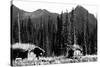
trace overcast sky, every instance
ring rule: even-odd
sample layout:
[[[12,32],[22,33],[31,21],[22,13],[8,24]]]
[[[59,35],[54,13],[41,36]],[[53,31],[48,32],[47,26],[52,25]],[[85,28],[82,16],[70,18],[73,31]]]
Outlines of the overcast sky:
[[[61,13],[62,11],[65,12],[67,8],[68,12],[69,12],[73,9],[71,8],[74,8],[78,5],[80,5],[84,7],[86,9],[91,13],[95,15],[96,17],[97,11],[97,6],[89,5],[75,4],[61,3],[56,3],[50,2],[52,3],[48,2],[41,2],[29,0],[24,1],[26,0],[19,1],[21,0],[14,0],[13,3],[13,4],[19,8],[24,10],[27,11],[32,12],[38,9],[45,9],[51,12],[57,13]]]

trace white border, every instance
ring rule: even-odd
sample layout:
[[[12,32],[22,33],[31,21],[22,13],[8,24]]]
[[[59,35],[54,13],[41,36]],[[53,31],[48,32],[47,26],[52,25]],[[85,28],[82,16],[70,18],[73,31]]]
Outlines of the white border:
[[[10,62],[10,0],[0,0],[0,67],[9,67],[10,65],[9,66]],[[100,25],[100,22],[99,24],[100,18],[99,11],[100,11],[99,7],[100,8],[99,2],[100,4],[99,0],[32,0],[35,1],[44,1],[42,2],[46,1],[51,2],[66,3],[70,3],[85,4],[89,4],[98,5],[98,48],[100,48],[99,43],[100,45],[99,37],[100,39],[99,31],[100,33],[100,27],[99,29]],[[79,66],[83,67],[86,66],[87,67],[91,66],[92,67],[99,67],[100,62],[100,58],[98,60],[98,62],[92,62],[80,63],[76,63],[62,64],[47,65],[39,65],[42,67],[46,67],[44,66],[48,67],[52,67],[50,66],[54,67],[56,66],[59,67],[67,67],[65,66],[70,67],[68,66],[72,67],[76,67],[74,66],[81,67]],[[100,49],[98,49],[99,53],[100,53]],[[100,56],[100,55],[99,56],[98,54],[99,58]],[[31,67],[33,67],[32,65]]]

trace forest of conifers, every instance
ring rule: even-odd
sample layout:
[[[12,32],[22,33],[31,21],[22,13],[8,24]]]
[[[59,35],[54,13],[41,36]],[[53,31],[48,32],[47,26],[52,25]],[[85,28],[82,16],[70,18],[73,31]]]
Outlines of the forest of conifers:
[[[13,45],[15,43],[19,42],[19,32],[18,19],[18,15],[19,13],[20,30],[20,42],[23,43],[27,43],[34,44],[40,47],[46,51],[45,56],[56,56],[65,55],[66,53],[67,44],[68,45],[72,45],[76,42],[79,46],[81,46],[83,50],[83,54],[85,55],[87,54],[91,55],[93,54],[97,54],[97,21],[96,17],[92,14],[89,13],[88,10],[87,10],[81,6],[77,6],[75,9],[74,7],[70,13],[66,8],[66,12],[61,12],[61,14],[53,13],[50,12],[44,9],[43,10],[39,9],[33,12],[27,12],[20,9],[13,5],[11,7],[11,44]]]

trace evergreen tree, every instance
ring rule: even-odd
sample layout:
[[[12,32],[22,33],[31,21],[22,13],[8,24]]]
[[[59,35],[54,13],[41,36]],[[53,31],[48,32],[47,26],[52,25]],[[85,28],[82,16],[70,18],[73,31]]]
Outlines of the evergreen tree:
[[[62,44],[61,40],[62,34],[61,36],[62,30],[62,18],[61,20],[62,16],[57,16],[57,54],[60,55],[61,54],[60,50],[61,51]]]
[[[33,25],[31,21],[31,18],[30,17],[28,18],[27,29],[28,41],[28,43],[32,43],[33,42],[32,37],[32,33]]]
[[[87,32],[88,28],[86,27],[88,26],[87,22],[88,24],[87,19],[88,21],[87,16],[84,20],[84,26],[83,27],[84,31],[83,29],[84,33],[84,49],[83,47],[84,51],[84,55],[88,54],[87,53],[87,47],[88,43],[87,38],[88,40],[87,35],[88,37]]]
[[[63,31],[62,29],[63,33],[62,35],[63,37],[64,42],[63,40],[64,45],[63,50],[64,48],[64,55],[67,55],[67,50],[68,52],[67,48],[68,40],[68,22],[69,24],[68,15],[68,10],[65,14],[63,22],[64,22],[63,25]]]
[[[72,40],[74,40],[73,37],[74,39],[73,34],[74,30],[73,25],[73,9],[71,13],[72,14],[68,14],[68,35],[67,42],[68,40],[68,45],[72,45],[74,41]]]

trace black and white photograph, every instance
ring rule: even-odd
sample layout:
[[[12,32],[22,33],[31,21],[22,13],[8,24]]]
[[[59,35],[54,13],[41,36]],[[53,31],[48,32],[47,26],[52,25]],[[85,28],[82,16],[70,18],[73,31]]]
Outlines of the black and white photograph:
[[[60,64],[76,63],[91,62],[97,62],[98,58],[98,54],[97,31],[98,33],[97,24],[98,26],[97,17],[97,9],[95,5],[90,5],[86,4],[82,5],[78,4],[58,3],[52,2],[41,2],[29,0],[24,1],[22,0],[12,0],[11,2],[10,11],[11,15],[10,20],[11,18],[10,27],[10,65],[13,66],[30,66],[41,65]]]

